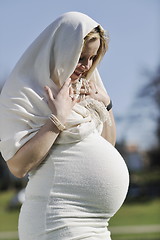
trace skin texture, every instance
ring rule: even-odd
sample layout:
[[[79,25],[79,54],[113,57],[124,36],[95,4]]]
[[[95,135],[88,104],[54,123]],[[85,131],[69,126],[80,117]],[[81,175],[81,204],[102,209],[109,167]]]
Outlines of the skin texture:
[[[10,170],[15,176],[20,178],[25,176],[29,171],[35,168],[44,160],[55,141],[60,132],[51,120],[48,119],[44,125],[37,133],[33,138],[28,141],[25,145],[21,147],[13,157],[6,162]],[[53,96],[51,89],[47,86],[44,87],[44,91],[46,92],[48,103],[48,105],[52,113],[64,124],[72,109],[75,104],[79,99],[74,97],[72,98],[69,96],[74,95],[72,84],[84,75],[91,67],[100,45],[100,41],[98,38],[97,40],[86,43],[81,54],[78,65],[72,75],[66,81],[56,96]],[[104,90],[99,88],[92,83],[90,83],[90,91],[86,94],[95,99],[103,102],[106,106],[109,104],[110,100],[109,96]],[[105,122],[102,134],[103,137],[112,144],[114,145],[116,136],[115,129],[115,125],[112,110],[109,111],[112,122],[112,126],[108,126]],[[84,89],[82,88],[79,95],[84,94]],[[65,104],[65,108],[63,107]]]

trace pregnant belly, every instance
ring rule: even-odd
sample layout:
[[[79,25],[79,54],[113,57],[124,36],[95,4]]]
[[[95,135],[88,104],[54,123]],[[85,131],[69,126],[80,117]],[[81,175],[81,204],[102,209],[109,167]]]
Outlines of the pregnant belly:
[[[59,146],[53,148],[53,157],[55,153],[55,157],[53,158],[55,169],[55,173],[53,193],[56,197],[60,197],[67,200],[68,197],[70,200],[81,204],[81,207],[88,207],[88,209],[94,209],[94,211],[109,213],[112,216],[119,208],[123,202],[125,198],[127,193],[129,180],[127,167],[122,157],[114,147],[98,134],[94,133],[81,142],[70,146],[69,148],[64,146],[61,152],[59,150]]]
[[[82,141],[74,144],[54,145],[47,160],[44,163],[31,178],[29,185],[31,184],[33,190],[31,195],[38,194],[50,194],[52,203],[55,207],[57,204],[57,209],[63,208],[63,213],[69,210],[69,215],[72,212],[81,210],[81,214],[84,212],[102,213],[106,216],[103,217],[110,218],[120,208],[127,194],[129,179],[128,171],[125,163],[123,159],[116,149],[97,133],[92,134]],[[36,186],[33,188],[34,182]]]

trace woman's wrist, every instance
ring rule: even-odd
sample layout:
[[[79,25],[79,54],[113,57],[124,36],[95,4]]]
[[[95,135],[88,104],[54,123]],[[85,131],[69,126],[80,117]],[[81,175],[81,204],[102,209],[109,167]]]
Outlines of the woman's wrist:
[[[51,115],[49,117],[52,115],[53,115],[64,125],[66,121],[66,115],[61,111],[57,111],[53,110],[55,111],[51,111]]]
[[[109,96],[108,96],[106,97],[105,97],[103,102],[106,108],[110,103],[110,101],[111,101]]]
[[[53,114],[51,114],[49,118],[54,124],[58,129],[58,130],[63,131],[65,130],[65,125],[60,121],[58,117]]]

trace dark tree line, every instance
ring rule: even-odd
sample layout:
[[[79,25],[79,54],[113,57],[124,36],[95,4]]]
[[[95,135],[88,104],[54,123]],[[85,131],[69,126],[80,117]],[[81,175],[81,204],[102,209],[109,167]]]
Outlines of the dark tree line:
[[[154,73],[149,74],[149,80],[143,88],[139,92],[139,98],[141,98],[144,102],[146,98],[151,99],[154,106],[153,106],[155,110],[155,114],[154,115],[150,115],[150,117],[154,117],[156,119],[154,119],[156,124],[155,131],[154,135],[155,133],[157,140],[157,145],[152,149],[148,152],[149,157],[151,158],[151,162],[153,166],[159,166],[160,168],[160,66],[156,69],[158,70]]]
[[[135,104],[133,104],[133,108],[136,107],[135,114],[134,114],[130,116],[129,115],[130,121],[132,117],[132,121],[138,122],[142,122],[146,120],[146,118],[150,119],[153,123],[154,121],[155,129],[151,134],[152,134],[156,137],[156,141],[148,151],[147,153],[150,159],[151,165],[151,166],[156,167],[160,167],[160,65],[159,65],[155,72],[145,71],[144,74],[146,80],[142,87],[139,90],[137,94]],[[139,131],[146,131],[148,130],[145,125],[144,129],[139,129],[141,130]],[[143,124],[142,123],[142,128],[143,128]]]
[[[160,66],[156,69],[158,70],[154,73],[148,73],[148,81],[144,86],[139,92],[138,95],[139,99],[141,99],[144,104],[146,100],[150,99],[152,104],[154,104],[149,108],[153,108],[155,112],[155,114],[151,114],[150,117],[155,118],[156,126],[156,128],[155,133],[157,138],[158,144],[159,147],[160,145]]]

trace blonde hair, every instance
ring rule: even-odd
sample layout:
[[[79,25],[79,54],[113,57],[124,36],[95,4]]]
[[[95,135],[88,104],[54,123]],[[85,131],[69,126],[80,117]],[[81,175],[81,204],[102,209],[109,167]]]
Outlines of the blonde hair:
[[[94,41],[98,39],[100,40],[100,46],[98,50],[97,54],[93,61],[92,67],[89,70],[85,75],[85,78],[88,79],[90,79],[89,78],[96,67],[102,59],[108,49],[109,36],[106,36],[105,32],[99,24],[97,27],[96,27],[90,32],[85,36],[84,41],[84,47],[86,43]]]

